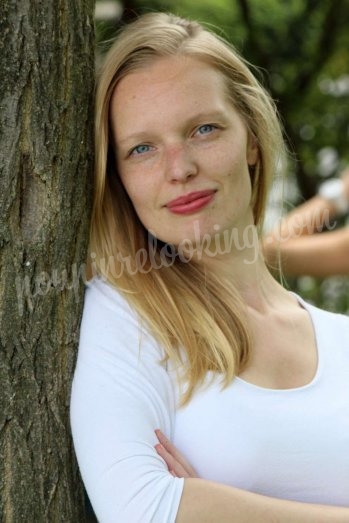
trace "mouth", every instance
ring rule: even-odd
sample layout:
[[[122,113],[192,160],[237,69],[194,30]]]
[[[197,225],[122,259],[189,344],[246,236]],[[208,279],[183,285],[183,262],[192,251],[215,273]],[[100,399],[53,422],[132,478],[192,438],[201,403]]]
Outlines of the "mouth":
[[[188,214],[193,213],[201,209],[210,203],[213,199],[215,195],[216,191],[214,190],[204,190],[190,193],[175,199],[167,203],[166,206],[172,213],[179,214]]]

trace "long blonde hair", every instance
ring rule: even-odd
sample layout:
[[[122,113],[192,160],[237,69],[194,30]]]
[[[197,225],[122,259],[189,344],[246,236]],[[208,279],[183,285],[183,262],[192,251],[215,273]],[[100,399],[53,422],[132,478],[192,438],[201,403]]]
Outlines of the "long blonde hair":
[[[183,405],[190,399],[195,388],[204,381],[208,371],[221,374],[223,386],[227,386],[238,372],[242,370],[248,361],[251,345],[244,304],[232,285],[221,281],[195,261],[188,263],[176,257],[170,264],[163,253],[163,244],[159,241],[151,257],[148,233],[138,218],[118,175],[113,147],[109,117],[111,95],[120,79],[160,57],[173,56],[189,56],[205,62],[223,74],[232,103],[239,112],[249,131],[256,139],[259,150],[259,161],[251,173],[252,191],[252,206],[255,224],[259,228],[263,220],[269,183],[284,152],[282,133],[273,102],[233,47],[198,23],[179,18],[171,14],[154,13],[143,16],[123,29],[108,53],[100,71],[96,99],[95,142],[96,146],[95,157],[96,162],[93,212],[91,228],[90,251],[94,257],[98,273],[123,293],[140,318],[164,349],[166,356],[183,369],[181,375],[186,384],[186,391],[182,398]],[[182,358],[183,348],[185,352],[185,364]],[[122,270],[127,259],[127,270]],[[154,261],[158,269],[152,268]]]

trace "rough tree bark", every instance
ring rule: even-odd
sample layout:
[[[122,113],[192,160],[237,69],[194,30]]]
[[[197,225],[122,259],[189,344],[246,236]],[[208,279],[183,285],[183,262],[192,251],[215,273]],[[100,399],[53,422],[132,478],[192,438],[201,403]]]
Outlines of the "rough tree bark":
[[[91,186],[92,143],[93,43],[93,0],[2,0],[0,18],[0,298],[0,522],[5,523],[80,523],[84,521],[83,497],[70,437],[68,411],[71,379],[74,366],[83,288],[79,275],[86,253]]]

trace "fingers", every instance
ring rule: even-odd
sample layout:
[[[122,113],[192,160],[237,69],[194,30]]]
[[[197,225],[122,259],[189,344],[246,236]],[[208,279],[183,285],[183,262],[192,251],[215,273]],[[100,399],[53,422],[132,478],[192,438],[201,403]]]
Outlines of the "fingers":
[[[177,476],[182,477],[198,477],[196,472],[193,468],[177,449],[158,428],[155,432],[161,446],[156,446],[157,451],[165,461],[168,466],[169,470],[173,470]]]
[[[155,432],[157,436],[159,441],[170,455],[177,460],[185,469],[189,465],[187,462],[173,444],[166,437],[158,428]]]
[[[179,461],[181,461],[181,457],[182,457],[177,449],[159,429],[158,429],[154,431],[159,441],[168,452]]]
[[[162,444],[156,444],[155,448],[157,452],[164,460],[167,465],[169,471],[173,477],[181,477],[185,478],[190,477],[188,471],[166,450]]]

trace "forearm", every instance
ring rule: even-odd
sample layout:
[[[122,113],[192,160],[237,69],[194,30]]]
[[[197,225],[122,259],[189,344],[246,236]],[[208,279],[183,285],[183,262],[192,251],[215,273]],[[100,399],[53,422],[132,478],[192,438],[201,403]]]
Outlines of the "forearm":
[[[302,237],[295,239],[291,239],[282,243],[267,245],[265,251],[265,256],[270,263],[275,265],[278,254],[280,259],[282,271],[285,275],[291,276],[306,275],[316,277],[325,277],[333,275],[349,275],[349,228],[346,227],[329,233],[316,234],[312,236]]]
[[[298,257],[302,254],[301,249],[304,245],[304,241],[308,238],[319,232],[324,228],[328,229],[333,227],[330,222],[330,218],[332,214],[331,210],[324,199],[315,196],[314,198],[303,204],[281,219],[277,225],[262,238],[262,247],[265,258],[270,267],[277,268],[280,260],[286,274],[304,274],[304,261]],[[290,264],[287,258],[290,253]],[[286,259],[286,265],[283,263]],[[290,272],[287,267],[291,268]]]
[[[342,172],[341,178],[329,180],[321,185],[317,195],[297,207],[283,218],[281,224],[272,231],[271,230],[270,236],[279,241],[300,236],[317,232],[324,228],[332,229],[331,220],[336,217],[347,213],[349,209],[349,168]]]
[[[280,223],[274,230],[269,233],[275,240],[280,241],[287,239],[294,238],[304,235],[309,235],[315,232],[319,232],[324,228],[331,228],[331,220],[336,214],[335,209],[332,204],[320,196],[316,196],[297,207],[287,215],[283,217]]]
[[[349,523],[349,508],[309,504],[283,500],[265,496],[196,478],[187,478],[185,482],[179,509],[175,523],[289,523]]]

